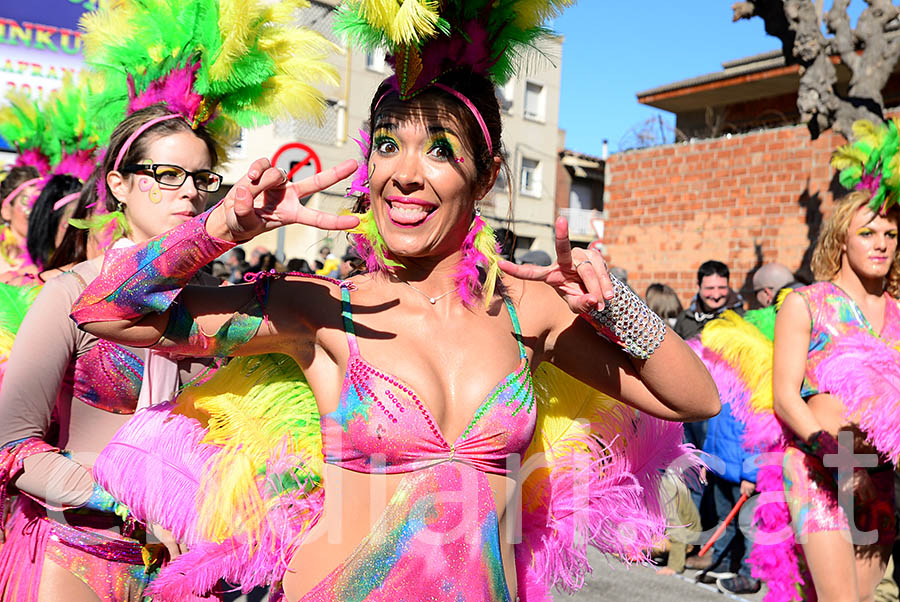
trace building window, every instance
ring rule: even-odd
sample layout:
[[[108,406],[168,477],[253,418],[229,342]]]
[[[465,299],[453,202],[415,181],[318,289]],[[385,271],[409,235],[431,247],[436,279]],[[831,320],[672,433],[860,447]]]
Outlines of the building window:
[[[545,117],[545,93],[544,86],[538,83],[528,81],[525,86],[524,107],[523,114],[526,119],[540,121],[544,121]]]
[[[520,177],[520,190],[521,194],[534,197],[541,197],[541,182],[540,163],[539,161],[523,157],[522,161]]]
[[[515,79],[510,79],[505,85],[496,87],[496,94],[501,110],[505,113],[510,114],[512,110],[515,93]]]
[[[372,51],[371,51],[366,54],[366,68],[369,70],[383,73],[385,69],[385,52],[383,48],[378,48]]]

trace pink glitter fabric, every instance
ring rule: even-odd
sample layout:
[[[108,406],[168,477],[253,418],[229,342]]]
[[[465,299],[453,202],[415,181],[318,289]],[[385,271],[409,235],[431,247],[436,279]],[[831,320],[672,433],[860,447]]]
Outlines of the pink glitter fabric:
[[[366,473],[402,473],[406,474],[390,503],[365,540],[336,569],[302,598],[304,602],[340,600],[392,601],[401,600],[468,601],[510,601],[500,552],[499,527],[492,490],[485,473],[507,474],[507,458],[526,452],[535,428],[536,408],[531,376],[514,308],[508,300],[507,306],[520,347],[520,366],[502,381],[487,396],[462,434],[452,444],[445,439],[427,407],[407,384],[368,363],[360,355],[354,331],[348,287],[342,285],[343,315],[351,353],[337,410],[321,417],[324,461],[350,470]]]
[[[836,285],[830,282],[820,282],[801,288],[796,291],[806,302],[811,318],[812,327],[804,381],[801,388],[801,396],[807,398],[818,393],[827,393],[820,390],[816,374],[819,363],[831,353],[836,339],[851,334],[862,331],[889,342],[900,343],[900,302],[885,294],[886,301],[883,327],[881,333],[875,333],[862,312],[850,296]]]
[[[833,476],[818,457],[812,456],[792,446],[787,446],[783,458],[784,490],[791,516],[793,529],[798,541],[805,541],[805,534],[826,531],[849,531],[849,521],[843,508],[839,505],[837,485]],[[863,533],[871,531],[877,532],[877,544],[888,546],[893,544],[896,528],[894,510],[893,472],[888,469],[869,474],[878,494],[866,504],[854,502],[854,515],[856,528]]]
[[[394,376],[376,368],[361,357],[353,328],[352,311],[347,287],[342,285],[343,315],[350,352],[338,409],[321,417],[323,443],[326,462],[358,472],[391,474],[408,472],[443,462],[457,461],[491,474],[507,474],[506,461],[510,454],[523,454],[532,439],[536,414],[534,393],[530,371],[515,311],[510,301],[506,302],[519,344],[520,365],[488,394],[459,438],[451,443],[445,439],[428,409],[412,388]]]

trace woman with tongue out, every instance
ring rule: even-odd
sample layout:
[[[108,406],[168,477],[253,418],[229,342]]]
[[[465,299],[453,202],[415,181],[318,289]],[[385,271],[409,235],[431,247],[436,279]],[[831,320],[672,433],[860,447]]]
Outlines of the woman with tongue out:
[[[125,252],[85,292],[71,314],[83,329],[114,341],[199,355],[283,353],[297,361],[314,393],[321,425],[323,495],[314,518],[284,553],[284,591],[288,600],[484,600],[547,599],[549,584],[560,581],[574,588],[583,581],[585,541],[626,558],[640,558],[665,529],[663,513],[642,507],[655,504],[659,469],[682,455],[680,430],[663,421],[703,420],[719,411],[718,394],[708,374],[692,351],[626,287],[611,279],[598,252],[570,248],[565,219],[556,222],[557,263],[546,268],[500,262],[490,227],[479,217],[478,203],[490,191],[503,164],[500,109],[485,65],[498,63],[497,55],[479,67],[467,62],[479,44],[496,42],[502,50],[514,42],[472,30],[484,23],[524,26],[532,37],[545,30],[528,17],[469,20],[474,4],[448,1],[439,4],[453,37],[444,47],[465,52],[452,68],[436,68],[425,42],[397,65],[419,65],[417,73],[399,73],[379,86],[370,104],[371,135],[365,161],[350,189],[361,194],[357,215],[331,216],[307,208],[298,199],[335,184],[357,170],[353,160],[294,185],[266,160],[257,160],[219,206],[162,236]],[[342,281],[303,275],[283,275],[214,290],[186,285],[189,277],[205,263],[261,233],[295,222],[323,229],[349,229],[367,272]],[[641,419],[594,392],[569,405],[558,399],[549,415],[538,412],[540,365],[544,361],[641,411]],[[536,479],[549,488],[527,490],[522,544],[515,544],[521,502],[516,490],[535,468],[517,465],[536,448],[535,458],[556,467]],[[337,15],[342,19],[360,7],[349,3]]]
[[[72,315],[89,332],[124,343],[200,355],[221,353],[226,345],[234,356],[276,352],[291,355],[302,368],[314,392],[321,417],[325,494],[321,518],[290,559],[283,585],[289,600],[341,599],[360,583],[352,576],[365,569],[403,528],[417,531],[398,557],[382,558],[384,572],[369,585],[382,591],[416,591],[422,595],[493,591],[489,599],[513,600],[517,586],[513,539],[504,535],[516,515],[513,493],[519,482],[508,463],[530,447],[537,414],[531,371],[544,361],[652,416],[675,421],[706,418],[718,410],[717,392],[694,354],[637,297],[609,277],[598,253],[570,248],[565,219],[556,223],[558,263],[546,268],[500,263],[490,229],[478,215],[477,203],[490,190],[501,166],[499,109],[489,80],[468,76],[446,76],[412,100],[402,102],[387,81],[372,102],[372,136],[367,168],[369,193],[361,216],[327,216],[304,207],[298,199],[347,177],[356,167],[351,161],[297,185],[284,183],[283,173],[259,159],[220,206],[136,249],[88,287]],[[187,278],[208,261],[259,233],[290,223],[352,230],[369,271],[342,282],[294,275],[215,290],[186,286]],[[452,495],[464,492],[471,505],[445,504],[431,494]],[[423,563],[439,562],[440,571],[417,574]],[[416,518],[422,511],[430,517],[425,525]]]

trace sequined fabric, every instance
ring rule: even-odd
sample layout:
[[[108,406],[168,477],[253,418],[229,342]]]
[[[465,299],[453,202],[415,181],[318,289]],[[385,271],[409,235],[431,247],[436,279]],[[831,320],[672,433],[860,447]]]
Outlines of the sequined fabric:
[[[838,502],[838,489],[834,477],[818,457],[810,455],[791,445],[786,448],[783,459],[784,490],[791,516],[792,525],[798,542],[806,542],[805,535],[823,531],[849,531],[849,522],[845,511]],[[882,470],[869,475],[878,494],[868,503],[861,503],[855,498],[853,511],[856,528],[861,532],[876,531],[878,545],[892,545],[896,531],[894,504],[893,470]]]
[[[117,414],[130,414],[134,413],[141,386],[144,364],[141,357],[121,346],[99,338],[94,347],[75,361],[73,391],[74,396],[92,406]]]
[[[447,461],[463,462],[481,471],[497,474],[507,474],[506,462],[511,453],[523,454],[531,441],[536,415],[534,391],[525,349],[520,341],[520,365],[488,394],[459,438],[453,442],[447,442],[427,407],[411,387],[396,377],[373,366],[361,357],[353,328],[352,311],[347,287],[342,287],[344,321],[350,350],[347,369],[337,410],[321,417],[323,445],[326,462],[358,472],[373,473],[404,473]],[[520,340],[519,326],[512,304],[507,302],[516,335]]]
[[[491,489],[484,473],[461,462],[446,462],[406,474],[389,504],[369,534],[342,564],[301,598],[301,602],[423,602],[508,602],[510,598],[504,575],[499,542],[499,527]]]
[[[107,251],[101,274],[88,285],[73,307],[71,316],[78,324],[136,318],[152,312],[165,312],[195,272],[201,267],[235,246],[233,243],[211,237],[206,230],[206,221],[212,209],[163,234],[140,245]]]
[[[796,291],[806,302],[811,318],[811,331],[805,376],[801,389],[801,396],[807,398],[821,392],[815,372],[819,364],[831,351],[834,343],[838,338],[861,330],[881,339],[893,346],[900,345],[900,302],[887,295],[882,332],[876,333],[852,298],[836,285],[830,282],[820,282],[801,288]]]
[[[513,454],[523,454],[531,440],[535,426],[536,411],[533,385],[514,307],[506,302],[520,348],[519,367],[495,386],[480,405],[462,434],[452,443],[446,440],[425,404],[411,387],[392,375],[369,364],[360,355],[354,331],[348,286],[342,286],[343,316],[351,353],[337,410],[321,417],[324,461],[354,471],[368,473],[405,473],[398,489],[372,531],[341,565],[302,598],[303,602],[348,601],[506,601],[510,599],[500,554],[499,527],[494,498],[486,474],[508,474],[507,461]]]

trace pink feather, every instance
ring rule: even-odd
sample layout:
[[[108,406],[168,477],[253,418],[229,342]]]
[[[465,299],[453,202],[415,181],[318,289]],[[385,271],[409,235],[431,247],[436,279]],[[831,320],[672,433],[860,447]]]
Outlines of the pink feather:
[[[878,451],[895,461],[900,455],[900,353],[877,338],[864,332],[842,337],[835,342],[832,350],[819,364],[816,369],[820,391],[828,391],[843,401],[845,418],[859,425],[866,434],[868,440]]]
[[[128,110],[129,114],[155,104],[164,103],[173,112],[181,115],[190,122],[194,121],[203,100],[202,96],[193,91],[193,83],[196,73],[199,68],[199,62],[171,70],[164,78],[154,81],[140,94],[136,93],[132,75],[128,75],[129,94],[130,100]]]
[[[606,421],[591,424],[591,435],[575,438],[582,452],[555,461],[541,493],[542,500],[523,511],[523,541],[516,546],[519,594],[523,602],[550,601],[550,587],[569,592],[580,588],[591,568],[587,560],[587,544],[627,562],[649,562],[649,549],[663,537],[667,526],[659,488],[662,473],[668,468],[691,471],[701,465],[693,449],[682,444],[682,424],[663,421],[620,405],[605,415]]]
[[[357,171],[349,189],[348,196],[356,194],[367,196],[370,191],[368,184],[368,163],[371,146],[371,135],[366,131],[360,128],[359,133],[360,139],[353,138],[359,147],[362,158],[358,165]]]
[[[94,465],[93,472],[95,480],[132,511],[139,520],[159,524],[170,530],[177,541],[193,546],[202,540],[198,525],[197,499],[206,463],[218,453],[219,448],[201,442],[206,433],[197,421],[182,415],[171,413],[174,403],[164,403],[137,412],[116,434],[103,450]]]
[[[28,149],[19,153],[14,163],[14,166],[30,166],[35,168],[43,176],[50,172],[50,163],[48,158],[39,151],[35,149]]]
[[[478,269],[478,265],[487,266],[488,261],[484,254],[475,247],[475,238],[485,225],[483,220],[480,216],[476,216],[462,246],[462,258],[456,269],[454,277],[457,287],[457,291],[464,304],[468,306],[475,304],[480,297],[481,288],[480,275]]]
[[[59,163],[53,168],[53,175],[65,174],[75,177],[82,181],[86,181],[90,176],[97,164],[93,157],[93,149],[79,150],[74,153],[64,153],[63,157]]]

